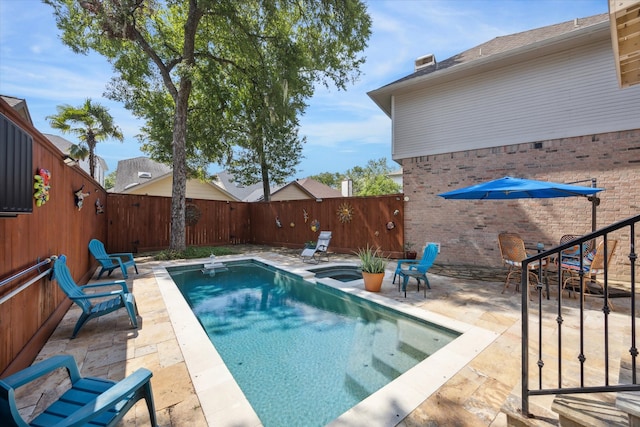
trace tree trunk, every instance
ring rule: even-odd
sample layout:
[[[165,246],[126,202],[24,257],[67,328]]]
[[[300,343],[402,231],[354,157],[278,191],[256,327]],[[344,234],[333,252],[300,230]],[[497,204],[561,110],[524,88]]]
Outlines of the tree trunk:
[[[186,195],[186,142],[187,120],[188,95],[184,93],[186,88],[182,84],[176,100],[176,110],[174,119],[173,140],[173,175],[172,194],[171,217],[171,231],[170,250],[183,251],[186,247],[185,215]]]
[[[266,160],[266,156],[264,148],[264,132],[259,132],[259,157],[261,168],[261,175],[262,177],[264,201],[269,203],[271,199],[270,189],[269,172],[268,174],[269,167]]]
[[[177,92],[172,93],[175,104],[175,110],[173,136],[173,178],[172,193],[170,250],[184,251],[186,247],[185,212],[186,208],[186,184],[187,180],[186,159],[187,117],[189,99],[192,88],[192,82],[190,76],[182,76]],[[188,16],[185,25],[185,31],[183,51],[183,62],[191,68],[194,63],[195,37],[201,13],[198,9],[196,0],[190,0]],[[167,86],[170,90],[171,86],[169,74],[166,74]]]
[[[89,148],[89,165],[90,173],[91,177],[95,179],[95,147],[96,143],[94,134],[90,129],[87,136],[87,144]]]

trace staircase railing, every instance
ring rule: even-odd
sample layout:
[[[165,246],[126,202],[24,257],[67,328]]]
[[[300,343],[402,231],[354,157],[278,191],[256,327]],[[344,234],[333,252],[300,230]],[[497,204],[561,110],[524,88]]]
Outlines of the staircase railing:
[[[636,342],[636,298],[635,265],[637,257],[635,250],[636,225],[640,220],[640,215],[619,222],[530,257],[523,261],[521,281],[522,297],[522,415],[533,418],[529,411],[529,396],[577,393],[592,393],[634,391],[640,391],[640,385],[636,376],[637,368],[638,350]],[[630,308],[629,323],[630,333],[624,335],[629,340],[623,343],[623,348],[628,347],[632,376],[630,384],[612,384],[609,375],[613,349],[610,340],[609,320],[611,312],[609,307],[610,285],[609,265],[605,261],[603,274],[602,319],[601,330],[603,341],[604,369],[601,383],[593,385],[593,365],[587,365],[587,358],[585,354],[585,318],[584,287],[581,282],[590,280],[589,274],[581,274],[579,292],[579,330],[577,343],[563,343],[563,294],[562,289],[563,273],[560,260],[572,248],[579,247],[580,259],[582,259],[584,243],[597,239],[604,240],[605,260],[608,252],[607,243],[608,237],[615,233],[616,238],[625,237],[628,231],[628,241],[629,277],[622,280],[630,285]],[[537,337],[530,337],[530,329],[529,286],[528,268],[530,264],[538,265],[539,273],[539,281],[536,286],[537,307],[532,308],[532,318],[537,314]],[[553,344],[547,339],[550,331],[543,329],[543,312],[546,308],[556,311],[557,330],[552,332],[557,335],[557,348],[544,353],[543,344],[547,347]],[[563,355],[574,350],[562,347],[575,345],[579,379],[575,380],[576,386],[566,379],[569,375],[563,372]],[[558,293],[557,300],[549,299],[549,278],[543,271],[545,263],[557,266],[557,278]],[[537,346],[537,384],[534,389],[530,389],[529,354],[531,342]],[[557,370],[557,383],[550,386],[542,382],[545,364],[549,365],[549,369]],[[625,250],[626,238],[620,240],[618,251]],[[589,374],[589,385],[585,385],[585,368]],[[543,293],[547,289],[547,299],[543,301]],[[588,330],[593,334],[593,326]],[[562,384],[570,384],[567,388]],[[591,325],[593,316],[589,320]],[[583,265],[581,260],[579,266]]]

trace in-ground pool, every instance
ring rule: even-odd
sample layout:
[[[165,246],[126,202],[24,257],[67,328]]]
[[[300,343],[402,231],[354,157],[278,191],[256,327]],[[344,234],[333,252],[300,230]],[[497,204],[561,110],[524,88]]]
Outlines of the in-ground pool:
[[[334,265],[330,266],[326,266],[313,268],[309,268],[308,271],[315,273],[315,278],[331,278],[343,282],[347,282],[362,279],[362,272],[360,267],[356,265]]]
[[[246,261],[226,262],[228,270],[211,274],[203,273],[201,265],[171,268],[167,269],[235,379],[256,412],[264,426],[323,426],[393,380],[460,335],[455,331],[435,325],[320,284],[311,283],[298,276],[261,263]]]

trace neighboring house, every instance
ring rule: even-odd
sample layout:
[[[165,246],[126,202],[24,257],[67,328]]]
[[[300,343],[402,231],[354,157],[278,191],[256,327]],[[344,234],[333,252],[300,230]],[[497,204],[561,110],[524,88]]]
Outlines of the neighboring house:
[[[291,182],[281,186],[271,186],[271,201],[288,200],[313,199],[331,198],[342,197],[341,192],[319,182],[309,178],[305,178]],[[241,201],[250,202],[264,201],[264,193],[262,183],[253,184],[246,187],[238,184],[233,176],[225,171],[216,174],[214,181],[219,186],[235,196]]]
[[[17,112],[19,116],[33,126],[33,121],[32,121],[27,105],[26,100],[10,96],[4,95],[0,95],[1,98],[11,106],[13,110]]]
[[[108,167],[106,161],[99,156],[95,155],[95,168],[94,179],[104,187],[104,181]],[[48,139],[59,149],[65,154],[69,155],[71,146],[75,144],[58,135],[46,134],[42,134]],[[91,175],[89,160],[88,156],[84,159],[77,159],[78,165],[86,172]]]
[[[213,182],[220,187],[241,201],[249,202],[258,200],[256,198],[263,196],[262,183],[253,184],[249,186],[245,186],[237,183],[234,176],[224,171],[215,174]]]
[[[403,187],[403,173],[402,168],[401,168],[397,170],[389,173],[387,175],[393,182],[400,186],[401,190]]]
[[[314,199],[335,198],[342,197],[341,191],[337,190],[310,178],[304,178],[289,183],[271,192],[271,201],[291,200]]]
[[[599,194],[598,228],[637,214],[640,203],[639,167],[640,163],[640,86],[619,89],[607,13],[496,38],[440,62],[431,54],[415,60],[415,72],[368,94],[392,120],[392,158],[402,166],[406,205],[404,219],[407,240],[442,244],[438,263],[501,265],[497,244],[497,233],[508,231],[520,233],[527,243],[555,245],[563,234],[582,234],[590,231],[591,204],[581,198],[504,201],[446,201],[438,197],[439,193],[507,175],[568,183],[596,178],[598,185],[607,189]]]
[[[172,197],[172,169],[168,166],[154,161],[145,157],[138,157],[119,161],[117,166],[115,184],[112,192],[117,193]],[[231,201],[239,201],[236,197],[214,184],[196,179],[188,179],[186,187],[186,198]]]

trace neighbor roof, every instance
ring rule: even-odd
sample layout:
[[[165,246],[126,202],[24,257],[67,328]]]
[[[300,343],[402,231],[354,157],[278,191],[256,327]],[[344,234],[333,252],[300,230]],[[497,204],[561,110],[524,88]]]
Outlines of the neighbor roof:
[[[419,70],[392,83],[393,84],[405,80],[410,79],[461,64],[470,62],[485,57],[509,51],[539,42],[608,20],[608,14],[605,13],[589,17],[581,18],[552,25],[509,35],[497,37],[489,41],[462,52],[443,61]]]
[[[128,188],[149,182],[151,180],[167,174],[172,171],[171,167],[146,157],[137,157],[135,158],[122,160],[118,161],[116,172],[116,178],[113,192],[119,193]]]
[[[262,196],[262,182],[247,186],[243,186],[237,183],[233,175],[225,171],[222,171],[216,174],[217,179],[214,181],[216,185],[220,186],[226,191],[231,194],[239,200],[244,201],[254,201],[255,197],[252,195],[258,192]]]
[[[14,97],[6,95],[0,95],[0,99],[1,98],[6,102],[24,119],[30,124],[33,125],[33,122],[31,118],[30,113],[28,109],[26,100],[24,99]]]
[[[225,170],[217,174],[217,179],[216,184],[220,186],[244,202],[255,202],[264,200],[264,193],[261,182],[244,187],[237,184],[234,177]],[[329,198],[342,197],[341,192],[323,184],[310,178],[304,178],[283,185],[271,186],[270,191],[272,195],[292,185],[298,186],[304,192],[308,194],[310,198]]]
[[[337,190],[315,180],[310,178],[298,179],[297,182],[300,185],[316,198],[333,198],[342,197],[341,191]]]
[[[60,136],[51,134],[42,134],[65,154],[70,154],[70,149],[73,143]],[[102,170],[107,171],[108,167],[106,161],[99,156],[95,154],[95,159],[99,163]],[[88,163],[88,157],[87,160]]]

